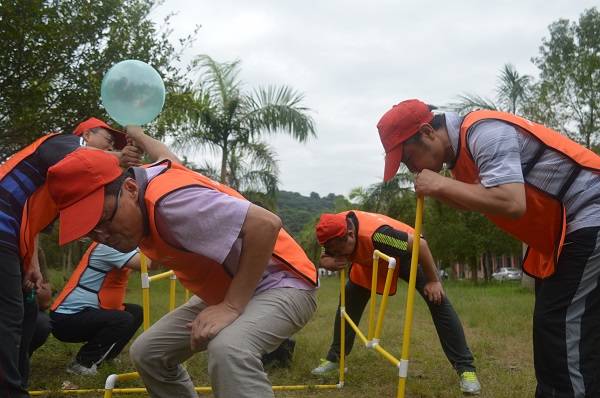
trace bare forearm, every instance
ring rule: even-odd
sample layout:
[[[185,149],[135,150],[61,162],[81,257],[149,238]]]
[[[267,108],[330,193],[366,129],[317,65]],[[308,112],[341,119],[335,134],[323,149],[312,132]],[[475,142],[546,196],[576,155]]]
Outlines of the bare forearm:
[[[422,237],[419,241],[419,252],[418,263],[422,265],[424,273],[426,277],[427,282],[434,282],[439,281],[437,270],[433,257],[426,241]],[[414,240],[414,236],[409,235],[408,239],[408,243],[409,253],[413,254],[412,253],[413,244]]]
[[[240,257],[238,270],[231,283],[224,300],[227,305],[235,309],[238,313],[242,313],[251,298],[262,275],[272,255],[274,246],[281,226],[281,220],[273,214],[259,207],[251,205],[249,210],[241,232],[242,236],[242,251]]]
[[[150,158],[154,162],[159,160],[168,159],[176,162],[180,162],[177,156],[172,152],[169,149],[164,143],[145,134],[141,128],[137,126],[127,126],[127,133],[135,142]]]
[[[453,206],[467,210],[480,212],[486,214],[497,215],[514,218],[520,217],[525,212],[525,193],[523,184],[507,184],[489,188],[484,187],[480,184],[468,184],[445,177],[444,183],[440,185],[439,189],[432,193],[432,196]]]

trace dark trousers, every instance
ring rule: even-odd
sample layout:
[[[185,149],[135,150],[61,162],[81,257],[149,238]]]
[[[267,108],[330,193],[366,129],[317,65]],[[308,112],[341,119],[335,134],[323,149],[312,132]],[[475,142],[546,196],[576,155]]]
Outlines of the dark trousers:
[[[455,370],[459,373],[466,371],[474,371],[473,356],[466,342],[461,322],[447,297],[444,298],[441,304],[437,305],[428,301],[424,294],[424,288],[427,281],[420,265],[417,270],[416,289],[426,301],[434,323],[444,353]],[[370,298],[370,291],[348,280],[346,287],[346,312],[357,325]],[[333,340],[327,355],[329,361],[338,362],[340,354],[340,309],[338,305],[334,323]],[[351,353],[355,337],[355,331],[346,323],[345,332],[346,339],[345,352],[346,356]],[[399,278],[408,282],[410,267],[401,267],[399,271]]]
[[[534,360],[537,382],[536,397],[575,398],[600,398],[599,374],[600,367],[600,227],[581,229],[567,235],[555,272],[551,277],[536,281],[536,301],[534,311],[533,328]]]
[[[25,303],[22,288],[22,275],[20,259],[17,254],[0,247],[0,398],[20,398],[29,396],[25,389],[29,371],[28,349],[31,336],[33,332],[37,313],[37,302]]]
[[[43,345],[46,341],[48,337],[51,332],[51,322],[48,313],[43,311],[39,311],[37,315],[34,331],[29,348],[29,356],[31,357],[34,351]]]
[[[100,364],[103,360],[115,358],[122,350],[135,333],[142,323],[143,317],[142,307],[138,305],[125,303],[125,310],[107,310],[91,308],[87,308],[77,314],[63,314],[51,311],[52,331],[53,335],[60,341],[74,343],[86,342],[79,351],[76,357],[77,362],[87,367]]]

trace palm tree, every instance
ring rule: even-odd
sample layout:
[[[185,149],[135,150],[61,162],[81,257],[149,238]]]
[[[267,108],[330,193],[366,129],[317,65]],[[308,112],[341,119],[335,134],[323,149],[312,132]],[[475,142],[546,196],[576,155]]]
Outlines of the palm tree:
[[[192,91],[193,105],[186,107],[184,113],[184,128],[175,138],[175,147],[186,152],[195,151],[207,147],[215,153],[220,153],[219,182],[240,186],[244,184],[261,185],[268,190],[277,184],[277,166],[272,150],[259,139],[266,135],[278,133],[287,133],[300,142],[305,142],[311,136],[316,136],[313,119],[308,115],[310,110],[302,105],[303,95],[287,86],[259,88],[251,92],[242,91],[242,83],[238,78],[240,60],[229,63],[219,63],[206,55],[200,55],[193,61],[193,69],[201,74]]]
[[[458,96],[458,101],[447,106],[458,113],[464,113],[478,109],[501,110],[515,114],[522,111],[527,100],[531,85],[531,76],[527,75],[520,75],[516,69],[512,64],[505,64],[499,75],[495,100],[488,99],[478,95],[469,93]]]

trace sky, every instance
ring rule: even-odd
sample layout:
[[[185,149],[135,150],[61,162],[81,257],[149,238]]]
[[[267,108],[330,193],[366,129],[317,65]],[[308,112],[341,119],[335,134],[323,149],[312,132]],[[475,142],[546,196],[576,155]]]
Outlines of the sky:
[[[221,63],[241,59],[240,77],[247,89],[270,85],[288,85],[304,94],[304,102],[315,122],[317,137],[304,144],[296,142],[284,134],[269,137],[268,141],[277,151],[280,170],[280,189],[308,194],[314,191],[324,196],[330,193],[346,195],[355,187],[365,187],[383,180],[384,152],[378,137],[376,126],[378,120],[392,105],[405,99],[418,98],[430,104],[443,105],[456,101],[458,94],[471,93],[493,98],[500,69],[507,63],[513,64],[520,73],[537,76],[538,72],[530,58],[537,56],[544,37],[548,37],[548,25],[562,17],[575,22],[584,10],[599,5],[597,0],[542,1],[538,0],[500,1],[461,0],[457,1],[362,1],[346,0],[296,1],[168,0],[154,10],[151,17],[159,24],[167,14],[174,13],[171,23],[173,41],[192,33],[196,25],[201,25],[193,45],[183,53],[183,63],[187,63],[197,55],[205,53]],[[200,162],[203,153],[190,159]]]

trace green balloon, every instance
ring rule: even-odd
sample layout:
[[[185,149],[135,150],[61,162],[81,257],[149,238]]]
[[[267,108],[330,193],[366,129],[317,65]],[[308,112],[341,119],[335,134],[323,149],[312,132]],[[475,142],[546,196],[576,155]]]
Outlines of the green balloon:
[[[151,122],[162,110],[165,98],[165,88],[161,77],[153,67],[144,62],[137,60],[124,60],[111,67],[102,80],[101,89],[101,102],[111,117],[113,119],[123,126],[130,125],[141,125]]]

